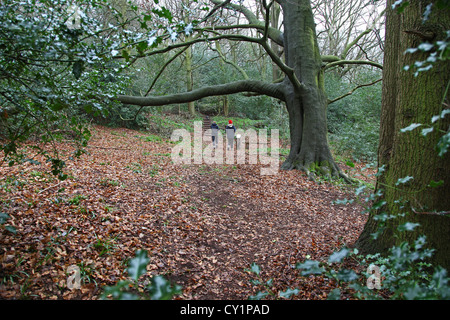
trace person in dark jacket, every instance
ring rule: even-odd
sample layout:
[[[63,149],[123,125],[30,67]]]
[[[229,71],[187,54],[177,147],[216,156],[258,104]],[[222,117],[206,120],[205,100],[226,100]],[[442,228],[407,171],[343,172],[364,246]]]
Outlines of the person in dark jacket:
[[[227,125],[225,129],[227,137],[227,142],[228,142],[227,146],[227,150],[232,149],[233,149],[234,139],[234,137],[236,129],[234,125],[233,124],[232,120],[229,120],[229,124]]]
[[[213,148],[216,148],[218,145],[218,136],[219,128],[216,122],[214,120],[211,125],[211,131],[212,129],[211,137],[212,135]]]

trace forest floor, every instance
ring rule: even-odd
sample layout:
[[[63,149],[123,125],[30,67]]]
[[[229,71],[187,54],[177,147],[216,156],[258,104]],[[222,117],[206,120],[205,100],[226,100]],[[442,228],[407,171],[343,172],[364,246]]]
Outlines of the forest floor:
[[[111,286],[126,277],[127,262],[139,248],[147,250],[150,260],[142,282],[154,275],[162,275],[182,287],[182,293],[175,299],[247,299],[264,288],[251,283],[255,276],[247,271],[252,263],[259,264],[263,281],[272,280],[270,288],[275,292],[297,287],[299,294],[292,299],[325,299],[336,284],[322,277],[301,277],[294,265],[307,259],[325,260],[334,251],[354,243],[361,231],[367,218],[359,202],[337,205],[334,201],[346,198],[354,198],[352,189],[338,183],[312,182],[302,173],[297,171],[280,171],[275,175],[260,175],[261,165],[211,165],[201,164],[175,165],[170,159],[174,143],[143,132],[95,126],[87,154],[67,163],[68,179],[60,182],[51,175],[47,164],[26,164],[19,166],[0,168],[0,210],[10,216],[5,225],[15,226],[16,234],[7,231],[3,225],[0,230],[0,299],[98,299],[105,285]],[[79,265],[83,282],[80,290],[67,289],[68,268],[72,265]],[[349,175],[360,179],[362,164],[358,164],[353,168],[343,166]],[[60,145],[61,150],[67,150],[67,145]]]

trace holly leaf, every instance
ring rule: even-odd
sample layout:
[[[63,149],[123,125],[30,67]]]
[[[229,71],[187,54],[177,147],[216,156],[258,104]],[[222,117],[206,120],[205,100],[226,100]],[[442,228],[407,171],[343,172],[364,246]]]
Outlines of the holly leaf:
[[[341,298],[341,292],[339,288],[337,288],[333,289],[329,294],[328,293],[327,300],[340,300]]]
[[[136,253],[136,257],[130,260],[129,266],[127,270],[130,277],[135,281],[136,281],[140,278],[139,277],[146,273],[146,267],[149,261],[149,259],[147,256],[147,252],[144,250],[138,250]]]
[[[358,279],[358,277],[356,273],[352,270],[344,269],[341,270],[340,269],[336,276],[339,280],[347,282],[350,282]]]
[[[266,292],[258,292],[256,295],[252,296],[249,297],[249,300],[260,300],[267,296],[269,294]]]
[[[151,295],[151,299],[154,300],[169,300],[175,295],[180,293],[181,292],[181,288],[179,285],[171,286],[169,282],[162,276],[156,276],[152,279],[150,287],[148,287]]]
[[[279,292],[279,297],[288,299],[293,295],[297,295],[300,291],[297,289],[292,289],[288,288],[286,291]]]
[[[247,269],[247,271],[254,273],[257,275],[259,275],[261,271],[260,266],[253,262],[251,265],[250,269]]]
[[[10,217],[8,214],[1,212],[0,213],[0,224],[4,224]]]
[[[325,269],[321,267],[319,267],[319,263],[318,261],[308,260],[303,263],[300,263],[296,265],[297,269],[303,269],[302,274],[303,275],[317,274],[321,274],[326,271],[325,270]]]

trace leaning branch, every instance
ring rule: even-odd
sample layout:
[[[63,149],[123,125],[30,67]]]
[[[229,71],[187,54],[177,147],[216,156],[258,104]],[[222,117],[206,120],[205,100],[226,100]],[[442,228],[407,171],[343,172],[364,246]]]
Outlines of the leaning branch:
[[[143,106],[159,106],[182,103],[186,103],[198,100],[205,97],[225,95],[247,92],[254,92],[270,96],[284,101],[284,94],[282,88],[279,84],[273,84],[260,81],[248,80],[242,80],[240,81],[232,82],[227,84],[205,87],[197,89],[192,91],[170,95],[160,96],[152,96],[142,97],[138,96],[118,95],[117,100],[125,104]]]

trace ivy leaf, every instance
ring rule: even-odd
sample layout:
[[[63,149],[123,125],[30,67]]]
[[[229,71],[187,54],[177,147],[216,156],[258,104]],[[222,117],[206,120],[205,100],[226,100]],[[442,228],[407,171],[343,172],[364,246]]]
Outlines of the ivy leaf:
[[[423,43],[418,46],[418,48],[419,50],[424,51],[429,51],[433,49],[434,47],[434,45],[429,43]]]
[[[444,109],[441,113],[440,117],[443,119],[448,114],[450,114],[450,109]]]
[[[425,136],[429,133],[433,131],[433,127],[429,127],[431,128],[422,129],[421,135],[422,134],[424,136]]]
[[[189,23],[185,28],[184,30],[185,34],[189,36],[193,31],[193,24],[191,23]]]
[[[111,295],[113,299],[118,300],[138,300],[140,296],[124,291],[129,285],[130,283],[127,281],[120,280],[117,284],[113,286],[109,286],[105,287],[101,297],[103,299],[107,299],[108,296]]]
[[[438,155],[441,157],[446,153],[450,145],[450,132],[448,132],[440,138],[437,145]]]
[[[358,195],[362,193],[366,188],[366,187],[367,186],[363,185],[359,187],[355,190],[355,195]]]
[[[128,62],[130,58],[130,55],[128,50],[124,49],[122,51],[122,57]]]
[[[403,132],[411,131],[418,127],[422,125],[423,124],[414,123],[412,124],[407,127],[400,129],[400,132],[405,133]]]
[[[442,180],[435,182],[437,181],[432,180],[429,185],[429,187],[435,188],[436,187],[442,186],[444,183],[444,181]]]
[[[416,282],[413,287],[408,287],[404,294],[405,298],[409,300],[420,299],[420,297],[422,293],[423,290],[422,289]]]
[[[441,118],[440,117],[439,115],[434,115],[431,120],[432,123],[434,123]]]
[[[338,252],[334,252],[329,258],[328,261],[329,263],[340,262],[348,255],[350,251],[346,248],[343,248],[342,250]]]
[[[419,225],[421,224],[417,223],[406,222],[405,224],[401,225],[398,226],[398,230],[401,231],[413,231],[416,227],[421,226]]]
[[[400,13],[402,13],[407,6],[409,5],[409,1],[399,0],[398,0],[392,5],[392,9],[396,9],[397,7],[397,12]]]
[[[168,19],[169,23],[172,23],[173,17],[171,13],[167,8],[163,7],[160,9],[156,8],[152,9],[153,14],[154,13],[161,18],[165,18]]]
[[[0,212],[0,224],[4,224],[6,221],[6,220],[10,218],[11,217],[7,214],[2,212]]]
[[[413,179],[413,177],[411,176],[407,176],[403,178],[399,178],[396,183],[397,186],[401,184],[404,184]]]

